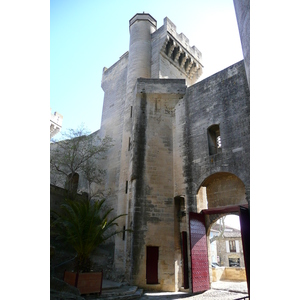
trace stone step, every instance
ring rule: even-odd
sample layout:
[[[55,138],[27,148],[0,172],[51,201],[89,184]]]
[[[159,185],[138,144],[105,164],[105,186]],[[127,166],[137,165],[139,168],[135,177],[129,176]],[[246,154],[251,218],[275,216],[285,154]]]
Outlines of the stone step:
[[[106,298],[120,296],[124,296],[131,295],[135,294],[139,287],[135,286],[124,285],[117,288],[108,288],[102,289],[101,298]]]
[[[113,300],[122,300],[139,299],[143,294],[143,289],[137,289],[137,287],[133,287],[131,286],[129,290],[118,293],[108,294],[104,293],[104,290],[102,293],[100,299]]]

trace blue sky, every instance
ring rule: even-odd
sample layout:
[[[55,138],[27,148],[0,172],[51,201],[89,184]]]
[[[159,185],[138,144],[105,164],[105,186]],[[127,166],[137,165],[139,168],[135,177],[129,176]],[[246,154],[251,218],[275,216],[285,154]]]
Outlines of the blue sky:
[[[73,0],[50,0],[50,105],[53,114],[56,110],[63,115],[63,130],[70,128],[76,128],[83,123],[92,133],[100,128],[104,93],[101,87],[101,80],[103,67],[110,67],[129,49],[129,20],[137,13],[143,12],[150,13],[157,21],[157,28],[163,25],[163,20],[166,16],[176,25],[178,33],[184,33],[190,41],[191,46],[195,45],[202,53],[204,68],[203,79],[243,59],[238,30],[233,4],[233,0],[212,0],[160,1],[154,0],[150,1],[92,0],[85,1]]]

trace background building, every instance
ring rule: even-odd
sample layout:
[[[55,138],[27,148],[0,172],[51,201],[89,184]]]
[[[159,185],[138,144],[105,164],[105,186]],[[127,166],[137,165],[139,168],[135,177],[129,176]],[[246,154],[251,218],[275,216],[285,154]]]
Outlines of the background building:
[[[51,112],[51,107],[50,110],[50,139],[54,137],[57,133],[59,133],[62,127],[63,116],[60,114],[56,112],[55,111],[53,115]]]

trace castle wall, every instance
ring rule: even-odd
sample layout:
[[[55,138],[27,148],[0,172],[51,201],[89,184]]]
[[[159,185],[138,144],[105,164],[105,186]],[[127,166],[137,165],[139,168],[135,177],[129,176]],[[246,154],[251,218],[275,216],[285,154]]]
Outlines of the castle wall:
[[[151,78],[185,79],[187,86],[189,86],[195,83],[202,73],[201,62],[202,64],[202,53],[195,47],[190,47],[188,38],[183,34],[178,34],[176,31],[176,26],[171,20],[166,17],[164,20],[164,25],[152,34],[152,43]],[[184,54],[184,61],[181,60],[181,54]]]
[[[243,60],[198,83],[188,88],[185,98],[186,112],[186,117],[184,143],[185,148],[184,159],[184,172],[187,185],[186,193],[189,206],[191,211],[196,211],[195,195],[205,179],[211,175],[218,172],[227,172],[233,174],[239,178],[244,184],[246,193],[244,202],[249,201],[250,177],[250,141],[249,137],[250,131],[250,113],[249,92]],[[214,124],[219,124],[222,147],[219,152],[213,155],[209,155],[208,138],[207,129]],[[225,200],[224,203],[219,202],[219,205],[227,205]]]
[[[107,174],[105,178],[104,190],[109,193],[107,200],[110,206],[114,208],[114,214],[117,214],[118,199],[117,196],[120,190],[120,188],[118,184],[120,176],[121,153],[122,143],[121,137],[123,132],[124,122],[124,117],[126,93],[126,87],[128,63],[128,51],[120,58],[121,59],[108,69],[103,69],[102,81],[101,85],[104,91],[103,109],[101,127],[99,134],[102,139],[106,135],[112,138],[113,146],[108,150],[106,159],[101,162],[101,168],[107,170]]]
[[[107,169],[103,189],[107,194],[107,206],[114,208],[114,214],[126,214],[126,218],[118,220],[119,228],[132,229],[131,233],[126,232],[118,234],[110,244],[111,254],[114,258],[113,271],[110,275],[112,279],[124,279],[143,288],[161,291],[178,291],[183,284],[181,231],[187,232],[187,241],[189,241],[189,228],[188,211],[198,212],[205,207],[207,200],[209,208],[249,202],[250,175],[250,118],[249,89],[243,60],[200,82],[195,84],[202,73],[202,54],[195,46],[191,47],[186,35],[176,33],[176,27],[168,18],[164,18],[164,25],[156,30],[156,21],[148,14],[137,14],[129,21],[130,35],[129,50],[110,68],[104,68],[101,85],[105,93],[104,96],[101,129],[93,134],[101,137],[110,136],[114,145],[108,150],[106,159],[98,162],[102,169]],[[147,250],[149,246],[158,248],[158,282],[154,284],[147,284]],[[221,138],[221,147],[214,154],[210,154],[208,128],[213,125],[217,125]],[[83,183],[80,177],[79,186]]]

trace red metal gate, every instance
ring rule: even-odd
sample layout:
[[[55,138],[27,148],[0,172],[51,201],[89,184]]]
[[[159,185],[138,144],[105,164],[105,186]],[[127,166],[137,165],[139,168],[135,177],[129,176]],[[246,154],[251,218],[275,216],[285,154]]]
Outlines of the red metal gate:
[[[204,291],[210,289],[208,258],[207,245],[207,241],[205,223],[204,216],[205,215],[191,212],[189,214],[190,236],[191,261],[192,277],[192,289],[193,293]]]

